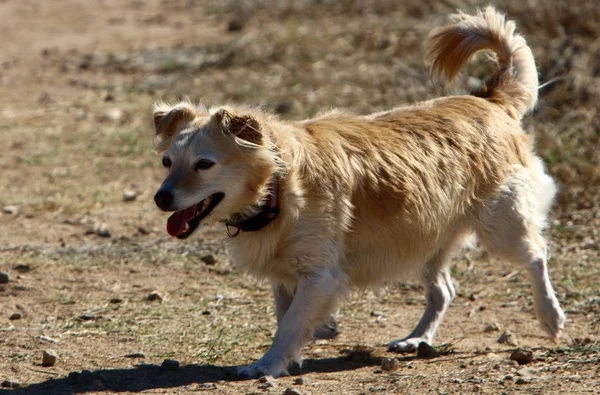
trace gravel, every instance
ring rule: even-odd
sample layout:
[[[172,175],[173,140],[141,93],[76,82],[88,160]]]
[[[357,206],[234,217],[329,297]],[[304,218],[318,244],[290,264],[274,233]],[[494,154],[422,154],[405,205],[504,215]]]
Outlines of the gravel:
[[[8,273],[0,271],[0,284],[5,284],[10,282],[10,277]]]
[[[162,301],[163,299],[163,297],[160,292],[156,291],[153,291],[146,296],[146,299],[149,301]]]
[[[383,358],[381,362],[381,366],[382,370],[387,371],[394,371],[399,369],[400,365],[399,361],[395,358]]]
[[[22,318],[22,314],[18,312],[16,312],[10,315],[9,320],[18,320]]]

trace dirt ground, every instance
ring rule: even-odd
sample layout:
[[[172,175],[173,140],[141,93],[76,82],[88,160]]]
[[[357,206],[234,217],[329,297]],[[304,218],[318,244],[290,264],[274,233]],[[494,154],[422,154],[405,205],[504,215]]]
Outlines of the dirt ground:
[[[425,306],[421,287],[408,283],[394,283],[376,293],[352,294],[337,313],[341,334],[333,340],[312,342],[305,347],[303,367],[275,381],[240,380],[233,374],[235,366],[253,362],[267,349],[275,329],[270,288],[231,266],[222,241],[226,230],[218,226],[204,228],[188,242],[173,241],[164,230],[166,215],[156,209],[151,198],[163,175],[152,147],[151,104],[158,99],[173,101],[185,96],[208,105],[226,102],[258,104],[288,119],[300,119],[335,106],[366,113],[447,93],[462,92],[491,70],[480,56],[453,89],[431,80],[422,58],[422,43],[431,27],[444,23],[447,14],[458,8],[471,11],[479,2],[455,0],[340,0],[205,1],[185,0],[0,0],[0,140],[4,143],[0,156],[0,270],[11,277],[0,289],[0,392],[19,394],[118,393],[284,393],[288,387],[302,394],[435,393],[600,393],[600,116],[600,11],[594,1],[541,0],[493,2],[517,21],[536,55],[541,81],[555,81],[540,91],[540,105],[525,121],[526,130],[536,136],[538,150],[562,189],[550,217],[551,276],[568,317],[566,333],[557,344],[545,338],[536,321],[526,269],[504,264],[476,250],[456,259],[452,275],[459,291],[433,345],[442,354],[433,360],[386,352],[383,343],[409,333]],[[533,361],[521,367],[509,357],[516,346],[496,342],[502,332],[511,331],[520,346],[533,351]],[[51,349],[58,357],[54,366],[42,366],[42,351]],[[180,367],[161,366],[166,359],[179,361]],[[208,254],[217,262],[204,263]]]

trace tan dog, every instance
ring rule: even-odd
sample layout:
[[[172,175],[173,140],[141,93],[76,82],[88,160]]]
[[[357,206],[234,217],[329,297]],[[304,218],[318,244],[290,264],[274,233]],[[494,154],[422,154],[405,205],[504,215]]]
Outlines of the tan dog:
[[[278,326],[273,344],[260,360],[240,371],[247,376],[286,374],[289,362],[300,361],[300,350],[312,333],[322,337],[333,323],[330,316],[349,286],[368,287],[416,273],[425,287],[427,305],[420,322],[408,336],[389,342],[390,351],[413,351],[420,342],[432,343],[437,328],[455,293],[449,271],[450,257],[473,233],[487,249],[526,268],[532,279],[536,313],[543,329],[554,339],[560,335],[566,321],[548,277],[546,245],[541,232],[556,189],[519,124],[523,115],[534,107],[537,99],[538,81],[533,55],[522,36],[514,34],[515,25],[490,7],[473,15],[457,14],[453,24],[434,31],[428,39],[428,56],[434,71],[452,79],[461,67],[475,52],[486,49],[495,52],[499,69],[478,93],[471,96],[446,97],[362,117],[338,110],[303,122],[284,122],[257,109],[225,107],[208,110],[185,103],[155,106],[157,145],[168,174],[154,199],[163,211],[175,211],[166,224],[169,233],[182,239],[190,235],[202,221],[225,223],[233,237],[228,241],[234,263],[270,281],[274,293]]]

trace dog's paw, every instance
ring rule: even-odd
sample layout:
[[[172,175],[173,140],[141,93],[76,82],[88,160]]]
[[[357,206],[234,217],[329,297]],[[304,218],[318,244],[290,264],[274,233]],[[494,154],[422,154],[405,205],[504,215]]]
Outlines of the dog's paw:
[[[542,309],[538,312],[537,316],[541,326],[544,331],[550,336],[552,340],[556,341],[560,337],[561,333],[564,329],[566,320],[566,316],[559,306],[557,301],[548,305],[546,309]]]
[[[429,343],[425,339],[419,338],[404,338],[406,339],[393,340],[387,344],[387,350],[390,352],[404,353],[409,352],[413,352],[417,350],[419,343],[424,342]]]
[[[289,375],[287,368],[288,363],[282,359],[271,359],[264,356],[259,360],[252,364],[245,366],[239,368],[237,374],[239,378],[247,379],[265,376],[271,376],[275,378],[282,376]]]
[[[339,333],[336,320],[333,317],[329,317],[327,321],[318,328],[314,330],[312,335],[313,339],[331,339],[337,336]]]

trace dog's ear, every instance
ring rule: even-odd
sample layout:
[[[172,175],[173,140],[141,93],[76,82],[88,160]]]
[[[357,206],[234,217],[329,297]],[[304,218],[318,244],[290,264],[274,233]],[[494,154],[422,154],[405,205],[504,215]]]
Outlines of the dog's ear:
[[[186,103],[183,103],[173,107],[162,104],[155,105],[153,114],[156,137],[160,142],[169,140],[173,137],[180,131],[183,124],[189,122],[195,118],[196,114],[195,108],[191,105]]]
[[[263,141],[263,136],[260,123],[253,117],[248,115],[235,115],[223,109],[214,114],[214,121],[219,124],[224,132],[229,133],[242,140],[257,145],[261,145]]]

